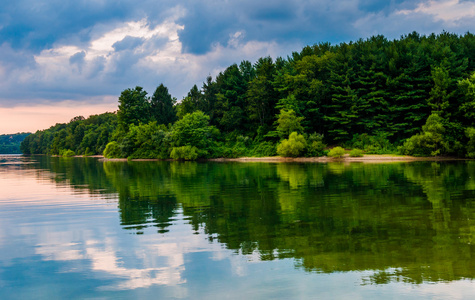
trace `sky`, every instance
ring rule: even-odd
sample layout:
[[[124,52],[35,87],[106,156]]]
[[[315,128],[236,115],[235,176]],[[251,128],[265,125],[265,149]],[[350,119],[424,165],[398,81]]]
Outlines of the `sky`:
[[[285,57],[307,45],[325,42],[335,44],[363,39],[380,34],[392,40],[414,31],[423,34],[440,33],[444,30],[456,34],[475,33],[475,0],[270,0],[266,1],[246,0],[129,0],[2,0],[0,4],[0,134],[35,131],[48,128],[54,124],[67,122],[75,116],[86,116],[117,110],[119,94],[125,89],[141,86],[151,95],[162,82],[178,100],[182,99],[195,83],[200,88],[208,75],[215,76],[232,64],[247,60],[254,62],[261,57]]]

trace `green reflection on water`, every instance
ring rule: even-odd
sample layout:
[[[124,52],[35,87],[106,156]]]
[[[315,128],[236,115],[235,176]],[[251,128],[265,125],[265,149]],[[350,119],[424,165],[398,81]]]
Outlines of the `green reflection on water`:
[[[311,272],[329,272],[375,270],[367,282],[379,284],[400,281],[415,283],[456,280],[475,277],[475,162],[427,162],[376,164],[344,164],[340,163],[310,164],[161,162],[104,162],[93,159],[67,159],[41,157],[35,167],[52,171],[52,180],[94,193],[119,193],[120,222],[124,229],[140,234],[145,227],[157,226],[157,233],[166,233],[173,224],[174,217],[181,208],[195,231],[202,229],[211,240],[216,240],[238,253],[247,254],[258,252],[261,260],[295,258],[296,267]]]

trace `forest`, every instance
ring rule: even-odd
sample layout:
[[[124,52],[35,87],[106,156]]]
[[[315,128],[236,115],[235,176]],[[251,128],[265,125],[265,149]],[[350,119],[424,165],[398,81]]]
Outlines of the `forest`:
[[[0,135],[0,154],[21,154],[20,146],[25,137],[29,135],[31,133],[17,133],[15,134],[4,134]]]
[[[194,160],[200,158],[255,156],[320,156],[329,154],[327,149],[339,146],[349,149],[358,149],[364,153],[396,153],[417,156],[451,156],[475,158],[475,36],[470,33],[459,35],[445,32],[425,36],[414,32],[391,41],[380,35],[363,40],[335,45],[324,43],[307,46],[285,58],[262,57],[254,63],[246,60],[228,67],[214,78],[209,75],[200,88],[195,84],[181,101],[171,96],[166,87],[161,83],[151,96],[141,87],[127,88],[121,93],[117,112],[87,117],[78,116],[66,124],[59,124],[27,136],[20,146],[23,154],[44,154],[65,156],[102,154],[107,157]]]

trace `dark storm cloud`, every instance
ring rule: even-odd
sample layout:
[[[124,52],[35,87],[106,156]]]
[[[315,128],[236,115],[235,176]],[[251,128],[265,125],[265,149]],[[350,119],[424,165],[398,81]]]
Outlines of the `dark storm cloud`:
[[[248,0],[234,1],[220,1],[216,0],[200,1],[189,0],[180,2],[172,1],[128,1],[106,0],[101,1],[87,0],[70,1],[56,0],[41,1],[33,0],[5,0],[0,5],[1,26],[0,35],[0,42],[9,44],[14,49],[26,49],[35,53],[52,46],[56,42],[73,37],[79,41],[88,42],[91,38],[89,29],[99,23],[104,24],[134,20],[147,17],[151,23],[163,21],[168,10],[180,4],[187,12],[178,21],[186,27],[180,33],[180,38],[184,46],[184,51],[199,54],[209,51],[215,43],[225,44],[231,34],[240,30],[246,32],[246,38],[250,40],[287,40],[291,38],[300,40],[307,45],[326,39],[332,42],[359,38],[351,24],[369,13],[383,12],[387,14],[396,9],[415,7],[421,1],[394,0],[390,1],[372,0],[332,1],[327,0],[263,1]],[[419,24],[413,24],[416,28]]]
[[[329,42],[336,43],[360,38],[359,32],[352,26],[355,22],[369,14],[377,12],[383,12],[389,14],[396,9],[402,8],[406,9],[415,7],[418,1],[407,1],[395,0],[391,1],[369,0],[330,1],[326,0],[264,1],[245,0],[241,1],[192,1],[186,6],[187,14],[180,20],[186,28],[179,35],[186,51],[198,54],[206,53],[217,43],[225,45],[230,35],[237,31],[242,31],[246,33],[246,40],[287,42],[292,41],[302,44],[314,44],[320,42]]]
[[[92,26],[98,22],[109,22],[123,19],[130,14],[130,6],[121,1],[74,1],[52,0],[45,1],[27,0],[5,0],[0,6],[2,24],[2,30],[0,30],[0,40],[7,42],[15,49],[28,49],[36,52],[52,46],[57,41],[73,35],[86,42],[89,39],[88,32],[82,30]]]
[[[221,70],[231,64],[265,55],[284,56],[300,50],[302,46],[323,42],[337,43],[382,34],[394,39],[415,30],[423,34],[445,30],[462,34],[475,29],[470,9],[473,5],[473,1],[440,0],[436,1],[422,0],[411,1],[405,0],[342,0],[338,1],[322,0],[267,1],[245,0],[214,0],[198,1],[146,0],[142,1],[122,0],[79,0],[75,1],[53,0],[5,0],[0,2],[0,96],[0,106],[9,101],[25,102],[39,97],[52,100],[73,99],[82,99],[91,95],[119,94],[121,90],[142,82],[151,86],[164,82],[179,99],[195,83],[199,85],[209,73]],[[133,25],[141,28],[118,33],[113,30],[145,19],[146,25]],[[114,41],[105,48],[96,43],[105,36]],[[443,3],[449,3],[449,8],[437,9]]]
[[[188,12],[182,20],[185,29],[180,34],[180,38],[184,45],[186,51],[199,54],[208,52],[215,43],[225,44],[231,35],[237,31],[245,31],[247,40],[267,41],[272,40],[280,42],[294,40],[312,44],[318,42],[320,37],[331,37],[332,42],[338,41],[347,37],[346,32],[351,32],[349,23],[357,18],[360,13],[353,8],[348,8],[345,14],[341,15],[341,3],[328,1],[306,1],[302,0],[294,1],[246,1],[222,2],[217,1],[201,2],[193,2],[186,6]],[[336,25],[344,31],[336,34],[337,30]],[[339,19],[340,25],[331,21]]]

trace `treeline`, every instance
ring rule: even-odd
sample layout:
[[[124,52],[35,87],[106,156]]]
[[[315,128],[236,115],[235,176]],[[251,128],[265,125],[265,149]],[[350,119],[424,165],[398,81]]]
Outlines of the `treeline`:
[[[66,124],[57,124],[46,130],[42,130],[28,136],[24,140],[21,144],[21,151],[25,154],[38,154],[61,155],[65,156],[78,154],[87,155],[102,154],[113,133],[117,127],[117,115],[114,113],[106,113],[98,115],[92,115],[86,119],[81,116],[76,117]]]
[[[21,142],[31,133],[18,133],[14,134],[6,134],[0,135],[0,154],[21,154],[20,146]]]
[[[462,36],[444,32],[438,35],[422,36],[414,32],[391,42],[382,36],[335,45],[324,43],[306,47],[286,58],[261,58],[255,63],[244,61],[230,66],[214,78],[208,77],[201,87],[193,86],[186,97],[178,103],[161,84],[150,98],[141,87],[124,90],[120,96],[116,127],[111,134],[105,155],[111,157],[195,159],[201,157],[232,157],[248,155],[316,156],[325,154],[324,145],[358,148],[368,153],[400,153],[419,156],[448,155],[475,157],[475,44],[475,35],[468,33]],[[58,153],[69,149],[81,155],[85,150],[78,138],[75,143],[39,148],[33,140],[46,132],[38,132],[23,143],[30,153]],[[64,126],[63,135],[69,137],[75,133],[68,131],[71,123]],[[91,152],[98,153],[104,149],[97,147]],[[54,135],[58,131],[53,129],[46,130]]]

